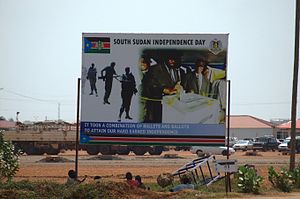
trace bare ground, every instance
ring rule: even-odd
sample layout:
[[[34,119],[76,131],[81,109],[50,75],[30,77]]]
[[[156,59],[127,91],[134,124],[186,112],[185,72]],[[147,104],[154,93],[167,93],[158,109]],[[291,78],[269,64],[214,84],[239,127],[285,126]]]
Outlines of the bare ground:
[[[134,154],[130,154],[127,156],[113,156],[114,160],[102,160],[97,158],[97,156],[89,156],[84,151],[80,151],[78,165],[79,177],[88,176],[87,181],[92,181],[94,176],[98,175],[103,177],[104,180],[124,181],[124,174],[128,171],[132,172],[133,174],[142,176],[144,182],[156,182],[156,179],[159,174],[174,171],[184,164],[197,157],[188,151],[168,151],[159,156],[143,155],[145,156],[135,156]],[[58,154],[65,159],[61,162],[51,163],[44,162],[46,155],[42,156],[22,156],[20,162],[20,169],[15,178],[15,180],[29,179],[30,180],[51,180],[62,183],[66,181],[68,170],[75,168],[75,151],[66,151],[68,152]],[[266,180],[267,178],[268,167],[272,165],[276,168],[284,167],[288,168],[290,156],[275,152],[260,152],[255,156],[245,156],[246,153],[238,151],[229,158],[232,159],[237,159],[239,165],[250,164],[254,164],[260,175],[262,175]],[[164,158],[165,154],[176,154],[177,158]],[[300,154],[296,154],[296,164],[299,165]],[[216,159],[224,159],[227,157],[221,156],[216,156]],[[267,179],[264,183],[268,185]]]

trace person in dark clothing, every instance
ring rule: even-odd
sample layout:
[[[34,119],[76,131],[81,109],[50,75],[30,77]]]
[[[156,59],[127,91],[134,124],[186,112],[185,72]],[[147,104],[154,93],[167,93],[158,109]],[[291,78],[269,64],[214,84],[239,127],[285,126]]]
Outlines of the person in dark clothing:
[[[93,178],[95,182],[99,183],[100,182],[102,177],[100,176],[94,176],[94,178]]]
[[[130,74],[130,69],[131,68],[127,67],[125,69],[125,74],[123,74],[121,80],[120,79],[121,85],[121,90],[122,104],[120,109],[118,121],[121,121],[121,118],[124,111],[125,109],[126,115],[125,119],[132,119],[129,114],[130,107],[132,96],[137,93],[135,78],[131,72]]]
[[[142,88],[141,99],[145,101],[142,110],[144,112],[143,117],[141,120],[142,123],[162,123],[162,114],[163,110],[162,103],[163,96],[167,95],[171,95],[179,93],[182,88],[181,84],[183,79],[183,75],[180,69],[180,61],[181,56],[175,52],[170,52],[168,53],[163,53],[162,55],[163,57],[159,60],[157,64],[150,67],[143,77],[141,86]]]
[[[102,103],[106,104],[110,104],[110,102],[108,100],[110,96],[112,87],[113,79],[114,75],[117,75],[115,69],[114,70],[115,64],[115,62],[112,62],[110,65],[110,66],[105,67],[101,72],[101,76],[105,82],[105,89],[104,102]],[[105,76],[104,74],[105,71]]]
[[[95,67],[94,63],[92,63],[90,68],[89,69],[87,74],[87,78],[90,82],[91,92],[89,95],[93,95],[94,90],[96,94],[96,97],[98,97],[96,85],[96,79],[97,71]]]
[[[135,175],[135,179],[138,183],[138,187],[142,189],[146,189],[146,187],[142,181],[141,176],[137,175],[136,177]]]
[[[66,184],[68,185],[79,184],[85,181],[87,177],[86,174],[82,180],[79,180],[76,176],[76,172],[73,170],[69,170],[68,173],[68,178]]]

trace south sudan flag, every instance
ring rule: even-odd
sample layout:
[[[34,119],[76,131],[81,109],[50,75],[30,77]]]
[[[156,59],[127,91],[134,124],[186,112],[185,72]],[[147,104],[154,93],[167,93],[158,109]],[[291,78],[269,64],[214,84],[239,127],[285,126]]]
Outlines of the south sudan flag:
[[[88,37],[84,38],[84,53],[110,53],[110,38],[106,37]]]

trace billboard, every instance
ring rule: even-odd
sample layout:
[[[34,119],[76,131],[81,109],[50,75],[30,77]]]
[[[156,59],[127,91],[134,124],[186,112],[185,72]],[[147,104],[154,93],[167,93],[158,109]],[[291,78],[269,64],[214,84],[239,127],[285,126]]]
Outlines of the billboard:
[[[127,144],[150,145],[224,145],[225,139],[226,91],[227,54],[228,34],[147,34],[113,33],[83,33],[82,42],[81,106],[80,144]]]

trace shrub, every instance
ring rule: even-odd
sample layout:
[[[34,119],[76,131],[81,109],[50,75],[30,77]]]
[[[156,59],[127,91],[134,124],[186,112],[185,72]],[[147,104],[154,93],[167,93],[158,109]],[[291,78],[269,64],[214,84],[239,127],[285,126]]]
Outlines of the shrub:
[[[279,175],[274,169],[275,168],[271,166],[268,170],[268,178],[270,182],[271,182],[274,187],[284,192],[289,192],[291,191],[293,187],[294,181],[293,177],[292,172],[287,171],[285,168],[281,168],[280,173]]]
[[[300,166],[297,167],[297,169],[296,167],[292,173],[293,178],[294,182],[294,187],[296,188],[300,188]]]
[[[157,177],[157,181],[158,185],[159,185],[163,188],[168,186],[172,184],[174,180],[174,177],[169,173],[163,173],[161,174]]]
[[[20,151],[15,149],[13,144],[10,142],[4,140],[3,138],[3,134],[0,130],[0,181],[6,178],[8,180],[6,181],[11,181],[14,175],[15,175],[19,168],[19,159]]]
[[[18,199],[25,198],[39,199],[40,198],[62,198],[67,195],[68,191],[65,191],[65,187],[64,185],[49,181],[39,181],[33,182],[26,180],[16,182],[12,181],[6,182],[0,182],[0,198],[14,198]],[[11,195],[10,194],[9,196],[10,192],[12,192]]]
[[[34,191],[35,189],[35,185],[31,182],[28,180],[24,180],[16,182],[12,181],[0,183],[0,189],[6,189],[21,190],[25,190]]]
[[[242,166],[239,168],[238,175],[238,188],[241,189],[242,192],[247,193],[259,193],[259,191],[260,185],[263,179],[263,177],[257,175],[255,168],[254,168]]]

